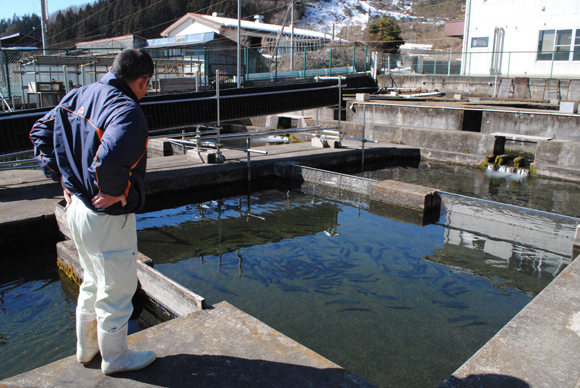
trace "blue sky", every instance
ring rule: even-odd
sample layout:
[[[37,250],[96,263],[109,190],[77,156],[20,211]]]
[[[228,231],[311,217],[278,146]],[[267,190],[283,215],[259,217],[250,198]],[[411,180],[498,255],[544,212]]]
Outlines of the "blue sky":
[[[0,0],[0,19],[5,18],[5,19],[12,18],[15,13],[19,16],[35,13],[40,17],[41,13],[40,0]],[[48,4],[48,12],[51,14],[59,10],[63,10],[72,5],[80,5],[94,2],[94,0],[46,0]]]

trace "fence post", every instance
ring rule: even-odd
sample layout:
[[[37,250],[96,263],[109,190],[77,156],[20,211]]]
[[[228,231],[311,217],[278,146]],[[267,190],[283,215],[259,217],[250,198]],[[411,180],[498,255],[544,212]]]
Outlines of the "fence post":
[[[448,53],[448,70],[447,74],[448,76],[452,73],[450,73],[451,63],[451,49],[449,48],[447,49]]]
[[[367,67],[368,63],[368,47],[370,46],[366,45],[365,50],[365,71],[364,69],[365,73],[368,69]]]
[[[303,71],[302,78],[305,78],[306,72],[306,46],[304,46],[303,49],[303,57],[304,55],[303,64]]]
[[[275,47],[274,53],[275,57],[275,80],[277,80],[278,61],[278,57],[277,53],[278,51],[278,47]]]
[[[68,77],[67,66],[65,65],[63,65],[63,70],[64,76],[65,88],[67,94],[70,90],[69,88]]]
[[[436,67],[437,65],[437,54],[435,54],[434,65],[433,75],[436,75],[437,73]]]
[[[333,47],[331,45],[330,49],[329,58],[329,75],[333,74],[332,73],[331,71],[332,67],[332,51]]]
[[[249,48],[247,47],[245,47],[244,52],[245,50],[244,56],[245,68],[244,77],[244,81],[248,80],[247,79],[247,75],[249,74],[249,62],[250,64],[249,55],[250,55]]]
[[[353,45],[353,51],[352,64],[353,72],[356,72],[356,65],[355,61],[356,55],[356,45]]]

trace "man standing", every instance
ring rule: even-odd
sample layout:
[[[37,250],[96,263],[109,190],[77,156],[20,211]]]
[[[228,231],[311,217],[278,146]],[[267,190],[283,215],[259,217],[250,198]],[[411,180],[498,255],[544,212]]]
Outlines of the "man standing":
[[[35,123],[30,134],[40,166],[47,177],[61,181],[67,205],[67,218],[84,272],[84,278],[80,289],[76,313],[77,359],[81,364],[89,364],[100,349],[102,357],[101,369],[104,374],[141,369],[152,363],[156,357],[153,351],[137,352],[129,350],[127,344],[127,324],[133,309],[131,301],[137,287],[137,242],[135,213],[143,207],[145,198],[144,181],[148,135],[147,121],[137,102],[146,94],[154,69],[153,61],[145,51],[125,48],[116,58],[111,69],[99,82],[70,91],[56,107]]]

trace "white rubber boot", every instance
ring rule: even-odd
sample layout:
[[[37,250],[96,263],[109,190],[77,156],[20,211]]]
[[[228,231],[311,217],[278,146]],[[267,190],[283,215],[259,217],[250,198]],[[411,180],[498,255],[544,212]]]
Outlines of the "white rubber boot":
[[[106,332],[98,329],[98,340],[101,351],[102,359],[101,371],[106,375],[119,372],[139,370],[151,364],[156,358],[154,351],[144,351],[138,352],[130,350],[127,345],[127,333],[128,327],[126,323],[123,327],[111,333]]]
[[[97,329],[96,313],[86,314],[88,313],[80,313],[77,306],[76,317],[77,350],[77,361],[80,363],[85,365],[90,363],[99,352]]]

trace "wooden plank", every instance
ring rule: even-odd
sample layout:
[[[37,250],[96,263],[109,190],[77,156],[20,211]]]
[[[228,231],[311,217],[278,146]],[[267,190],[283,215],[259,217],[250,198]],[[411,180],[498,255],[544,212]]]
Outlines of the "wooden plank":
[[[185,316],[193,312],[201,310],[205,308],[205,299],[167,277],[141,261],[137,261],[137,273],[141,289],[151,298],[160,305],[166,308],[178,316]],[[57,252],[59,265],[68,275],[80,284],[83,278],[83,272],[75,245],[73,241],[68,240],[57,244]]]

